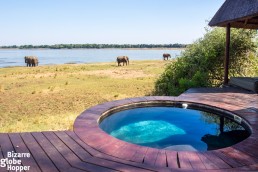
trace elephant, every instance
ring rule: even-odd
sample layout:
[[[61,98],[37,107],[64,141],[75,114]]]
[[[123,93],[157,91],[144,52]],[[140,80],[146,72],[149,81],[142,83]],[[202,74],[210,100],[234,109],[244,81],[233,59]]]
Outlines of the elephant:
[[[39,64],[38,59],[36,56],[25,56],[24,58],[25,60],[26,65],[27,63],[27,67],[33,67],[38,66],[38,62]]]
[[[124,67],[124,64],[128,65],[127,64],[129,65],[129,58],[126,56],[118,56],[117,59],[118,66],[122,66],[121,65],[122,62]]]
[[[170,54],[165,54],[164,52],[163,57],[163,59],[166,60],[166,59],[169,60],[167,59],[172,57],[171,56]]]

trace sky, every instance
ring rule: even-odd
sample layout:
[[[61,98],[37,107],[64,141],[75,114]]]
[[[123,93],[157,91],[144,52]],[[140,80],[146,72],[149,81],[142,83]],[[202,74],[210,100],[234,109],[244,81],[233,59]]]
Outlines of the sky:
[[[191,43],[204,35],[208,23],[225,0],[0,0],[0,46],[7,45],[30,45],[77,44],[95,43],[100,44],[168,44],[179,43],[186,44]]]

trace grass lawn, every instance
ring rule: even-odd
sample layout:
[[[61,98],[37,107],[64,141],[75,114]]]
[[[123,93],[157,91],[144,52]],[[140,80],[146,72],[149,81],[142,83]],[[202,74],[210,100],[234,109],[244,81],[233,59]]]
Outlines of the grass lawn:
[[[132,61],[129,66],[117,67],[115,63],[78,64],[59,65],[47,66],[41,66],[33,68],[24,67],[4,68],[0,68],[0,132],[13,132],[36,131],[65,130],[72,129],[74,120],[81,112],[90,107],[104,102],[131,97],[150,95],[154,87],[154,83],[157,78],[164,70],[164,66],[170,62],[158,61]]]

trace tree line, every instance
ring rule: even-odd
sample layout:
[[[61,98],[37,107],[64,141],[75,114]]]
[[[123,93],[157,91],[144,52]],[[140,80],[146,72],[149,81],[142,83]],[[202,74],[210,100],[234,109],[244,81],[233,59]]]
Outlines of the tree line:
[[[0,46],[0,48],[4,49],[5,48],[9,48],[26,49],[40,48],[53,49],[65,49],[84,48],[89,48],[87,49],[94,48],[98,49],[105,48],[184,48],[188,45],[186,44],[180,44],[177,43],[173,44],[64,44],[46,45],[24,45],[16,46],[18,45],[4,46]]]

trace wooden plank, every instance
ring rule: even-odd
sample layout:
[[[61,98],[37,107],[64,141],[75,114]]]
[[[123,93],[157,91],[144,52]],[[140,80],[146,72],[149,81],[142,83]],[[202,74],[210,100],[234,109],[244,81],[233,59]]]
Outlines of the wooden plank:
[[[167,167],[167,162],[166,151],[164,150],[159,150],[159,151],[155,164],[155,166],[160,167]]]
[[[200,153],[203,155],[215,164],[218,168],[222,169],[226,169],[233,168],[228,164],[222,159],[218,156],[217,156],[213,153],[211,152],[213,151],[208,151],[204,153]]]
[[[55,132],[56,135],[71,149],[81,160],[86,159],[90,157],[92,156],[79,145],[73,140],[64,132]]]
[[[221,149],[221,153],[222,152],[228,156],[233,158],[234,159],[238,162],[246,165],[251,165],[257,163],[258,161],[257,157],[253,157],[247,154],[236,149],[232,147],[229,147],[225,149]],[[223,151],[226,150],[228,151]]]
[[[0,144],[1,148],[4,158],[8,157],[7,156],[7,152],[15,151],[15,150],[9,138],[8,134],[2,133],[0,133]]]
[[[93,164],[99,165],[110,168],[114,168],[119,171],[128,172],[135,171],[144,172],[151,171],[147,169],[145,169],[140,167],[130,166],[120,163],[110,161],[101,159],[94,157],[87,159],[86,161]]]
[[[104,136],[102,137],[99,136],[99,133],[98,135],[93,137],[95,137],[94,139],[91,134],[91,136],[89,136],[93,143],[92,146],[96,148],[100,147],[108,142],[109,142],[109,138],[104,138]]]
[[[84,150],[88,152],[91,156],[95,156],[100,158],[109,159],[116,161],[117,161],[121,160],[115,157],[112,157],[108,155],[102,153],[93,148],[82,141],[74,132],[70,131],[65,131],[68,136],[69,134],[70,138],[71,138],[78,144],[83,148],[84,148]]]
[[[4,159],[3,153],[1,148],[1,144],[0,146],[0,159]],[[7,171],[6,167],[0,167],[0,172],[7,172]],[[1,137],[0,139],[1,141]]]
[[[0,133],[0,145],[2,152],[4,158],[7,158],[7,153],[9,152],[13,152],[11,151],[15,152],[15,150],[11,141],[8,135],[9,134],[4,133]],[[13,158],[17,160],[20,158]],[[7,169],[7,166],[4,170],[3,168],[3,171]],[[8,159],[10,159],[9,157]]]
[[[244,144],[240,146],[231,146],[241,151],[247,153],[245,154],[249,154],[249,155],[254,157],[258,157],[258,150],[256,146],[253,146],[253,143],[246,143],[248,144]]]
[[[219,157],[228,164],[232,167],[234,168],[236,167],[240,167],[246,165],[242,162],[238,162],[235,158],[234,160],[234,157],[229,156],[225,154],[219,150],[215,150],[211,152],[213,153],[217,156]]]
[[[127,163],[132,164],[132,163],[115,157],[107,155],[108,154],[104,154],[96,150],[85,143],[73,132],[71,131],[66,131],[66,134],[70,136],[73,140],[93,156],[105,159],[110,160],[117,162],[120,162],[125,164]]]
[[[127,143],[120,141],[122,142],[115,142],[112,144],[108,146],[104,149],[102,149],[102,152],[107,153],[105,154],[111,155],[117,157],[116,154],[118,152],[123,150],[121,148]]]
[[[130,167],[135,167],[149,170],[153,169],[156,170],[158,170],[154,168],[156,167],[149,167],[145,165],[140,164],[130,161],[128,161],[114,157],[106,155],[107,154],[100,153],[86,144],[73,132],[65,132],[79,144],[84,148],[88,150],[89,151],[90,149],[90,154],[91,152],[93,156],[96,156],[102,158],[103,160],[107,160],[112,161],[116,163],[127,165]],[[146,152],[147,148],[145,147],[141,147],[145,149]],[[142,157],[141,164],[143,159]],[[88,161],[87,159],[86,161]],[[133,160],[133,157],[132,158]]]
[[[71,165],[72,166],[83,170],[96,171],[104,171],[102,172],[109,171],[114,171],[114,170],[102,167],[95,165],[89,164],[82,161],[77,156],[52,132],[43,132],[43,133],[48,139],[55,147],[63,156]]]
[[[93,156],[94,155],[98,154],[100,152],[96,150],[85,143],[73,132],[71,131],[65,131],[68,136],[70,136],[70,138],[71,138],[78,144],[86,150],[89,154]]]
[[[126,160],[130,160],[135,153],[136,152],[135,148],[138,148],[133,145],[129,144],[125,144],[120,150],[120,151],[116,153],[116,156],[122,159]]]
[[[109,141],[108,141],[104,144],[96,149],[101,152],[106,152],[108,148],[109,149],[111,149],[109,148],[113,146],[112,145],[116,142],[118,142],[114,139],[113,139]]]
[[[137,149],[137,153],[136,151],[135,153],[131,159],[131,161],[138,162],[139,163],[143,163],[143,160],[146,154],[148,148],[146,147],[139,147],[141,148]]]
[[[32,133],[20,133],[21,136],[31,153],[37,163],[42,171],[47,172],[58,172],[57,168],[56,167],[50,159],[46,154],[44,151],[36,141],[31,134]]]
[[[148,148],[147,152],[144,159],[144,164],[151,165],[153,165],[154,166],[158,155],[159,151],[158,149]]]
[[[93,171],[100,172],[114,172],[118,170],[115,170],[116,167],[113,167],[114,169],[111,169],[97,165],[88,163],[80,162],[77,163],[76,164],[75,162],[74,167],[78,168],[82,170],[88,171],[92,171],[95,172]]]
[[[175,151],[166,151],[167,161],[168,167],[173,168],[179,168],[178,159],[178,153]]]
[[[200,159],[203,163],[204,164],[206,169],[208,170],[215,169],[213,170],[218,169],[220,168],[214,164],[213,161],[210,160],[205,156],[202,154],[204,153],[198,152],[198,155]]]
[[[224,66],[224,85],[227,85],[228,83],[228,77],[229,67],[230,51],[230,26],[231,28],[230,23],[228,23],[226,29],[226,44],[225,51]]]
[[[112,162],[121,164],[126,165],[129,167],[135,167],[144,169],[149,170],[161,171],[160,170],[164,171],[165,169],[158,168],[156,169],[155,167],[151,167],[141,164],[135,163],[137,162],[128,161],[111,156],[109,156],[105,154],[99,152],[83,142],[75,133],[70,131],[66,131],[67,135],[68,135],[81,146],[94,156],[100,158],[99,161],[103,160],[107,160]],[[140,147],[143,148],[140,153],[138,152],[140,154],[136,154],[131,158],[133,159],[141,159],[140,163],[142,163],[142,161],[144,156],[143,154],[143,158],[141,153],[143,153],[144,155],[145,153],[148,147]],[[92,158],[85,160],[86,162],[88,161],[92,163],[91,160]],[[140,155],[141,158],[139,158],[139,156],[137,155]]]
[[[185,169],[191,169],[192,170],[193,169],[189,160],[188,157],[187,153],[182,151],[183,152],[178,152],[178,156],[180,167],[180,168]]]
[[[33,157],[23,141],[21,137],[18,133],[11,133],[13,134],[9,134],[10,139],[14,146],[15,152],[20,153],[30,153],[30,157],[28,158],[29,157],[20,158],[23,165],[24,166],[30,166],[29,170],[35,172],[33,171],[38,172],[40,172],[41,171]]]
[[[52,160],[55,165],[60,171],[64,171],[72,167],[70,165],[62,156],[48,140],[42,133],[36,132],[38,133],[32,133],[32,134],[36,140],[48,156]]]
[[[103,160],[106,160],[121,164],[125,165],[133,169],[132,167],[136,167],[142,169],[153,171],[153,170],[156,171],[170,171],[169,169],[162,167],[164,168],[159,167],[151,166],[144,164],[142,164],[142,161],[139,163],[126,160],[117,158],[112,156],[107,156],[106,158],[105,156]],[[103,158],[101,155],[101,160]],[[88,161],[88,160],[89,159],[85,160]],[[102,155],[104,154],[100,154]]]
[[[198,170],[202,169],[206,169],[205,165],[204,165],[199,157],[196,152],[187,152],[187,155],[193,169],[197,169]]]
[[[200,153],[215,164],[213,165],[215,165],[220,169],[228,169],[232,167],[224,161],[222,160],[224,159],[222,159],[214,154],[215,153],[211,153],[214,151],[208,151],[204,153]]]
[[[240,167],[233,169],[236,171],[256,171],[257,172],[258,170],[258,164],[254,164],[252,165]]]
[[[71,167],[71,168],[65,170],[64,172],[85,172],[85,170],[83,170]]]

